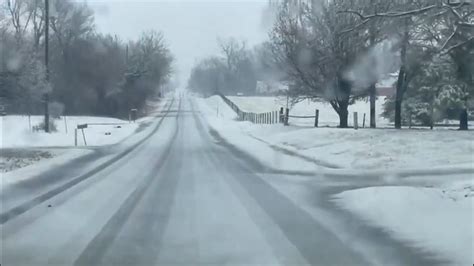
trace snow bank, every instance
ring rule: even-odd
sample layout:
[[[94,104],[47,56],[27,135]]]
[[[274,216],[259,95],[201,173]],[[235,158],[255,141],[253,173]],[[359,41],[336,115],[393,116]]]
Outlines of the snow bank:
[[[414,246],[437,254],[442,258],[448,259],[456,265],[470,265],[474,263],[474,227],[474,181],[472,180],[458,182],[441,188],[425,188],[400,186],[394,187],[372,187],[342,192],[334,197],[334,201],[342,208],[347,210],[373,225],[382,228],[398,239],[409,242]]]

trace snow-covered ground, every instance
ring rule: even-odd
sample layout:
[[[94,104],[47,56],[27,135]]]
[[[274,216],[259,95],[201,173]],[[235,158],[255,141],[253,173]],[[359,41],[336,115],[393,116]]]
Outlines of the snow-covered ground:
[[[17,156],[17,160],[21,161],[21,165],[16,165],[9,169],[2,169],[1,179],[0,186],[3,189],[9,185],[14,184],[41,174],[52,168],[60,166],[70,161],[78,158],[92,152],[92,150],[86,149],[42,149],[38,150],[36,149],[32,152],[48,152],[52,157],[42,158],[35,160],[31,161],[30,159],[22,159]]]
[[[146,121],[147,118],[139,120],[135,123],[130,123],[127,121],[114,118],[104,117],[82,116],[69,116],[58,119],[53,119],[58,131],[52,133],[36,132],[30,130],[29,116],[9,115],[1,118],[0,122],[1,132],[0,137],[2,148],[27,147],[74,146],[74,130],[78,124],[90,124],[84,130],[86,141],[88,146],[99,146],[117,143],[137,130],[141,122]],[[31,116],[31,127],[39,124],[44,120],[43,116]],[[84,146],[84,141],[80,129],[78,132],[78,146]],[[102,125],[93,125],[95,124],[104,124]]]
[[[290,106],[290,115],[301,116],[311,116],[315,115],[315,110],[319,109],[319,126],[322,127],[329,126],[334,127],[338,125],[339,118],[337,114],[328,102],[316,102],[305,100]],[[240,107],[243,111],[260,113],[261,112],[277,111],[282,107],[286,107],[286,98],[282,97],[247,97],[229,96],[228,98]],[[363,115],[366,114],[366,127],[369,123],[370,103],[365,100],[360,100],[348,107],[349,115],[349,125],[353,126],[353,113],[358,111],[358,116],[359,126],[361,127],[363,123]],[[376,122],[378,126],[383,127],[389,126],[390,122],[380,115],[383,105],[385,101],[385,97],[378,97],[376,101],[376,110],[377,118]],[[314,119],[290,118],[289,123],[295,125],[312,127],[314,124]]]
[[[413,170],[439,168],[474,167],[474,134],[469,131],[439,130],[432,131],[428,130],[363,129],[315,128],[308,128],[291,126],[287,127],[280,125],[257,125],[247,122],[235,122],[235,114],[217,95],[206,99],[199,99],[201,108],[210,118],[210,125],[229,137],[228,141],[237,143],[238,142],[261,142],[258,147],[271,145],[275,148],[285,150],[319,162],[324,165],[330,165],[334,168],[340,168],[366,170],[397,170],[402,169]],[[250,97],[248,106],[259,106],[255,102],[255,97]],[[240,104],[245,102],[245,97],[233,97],[239,99]],[[296,106],[303,112],[303,105],[307,103],[301,103]],[[262,107],[271,98],[263,98]],[[337,124],[337,116],[332,120]],[[232,137],[232,133],[239,136]],[[253,145],[248,149],[255,149]],[[255,107],[256,112],[260,107]],[[241,133],[245,133],[243,137]]]
[[[53,157],[57,155],[55,151],[38,150],[24,150],[8,149],[6,150],[2,150],[0,158],[0,173],[12,171],[18,168],[21,168],[37,162],[44,159],[48,159]]]
[[[343,192],[335,196],[334,200],[342,208],[353,213],[375,226],[380,227],[399,240],[408,241],[413,246],[424,250],[433,252],[441,258],[450,260],[456,265],[470,265],[474,263],[474,183],[471,176],[471,180],[456,182],[432,188],[420,187],[398,186],[371,187]]]
[[[161,108],[163,102],[148,102],[149,115],[133,122],[107,117],[81,116],[64,116],[59,119],[54,119],[56,131],[50,133],[46,133],[42,131],[34,131],[33,128],[44,121],[44,116],[31,116],[11,115],[0,117],[0,172],[13,172],[16,176],[19,168],[37,169],[30,165],[38,165],[41,169],[54,166],[63,163],[81,156],[90,151],[82,149],[72,149],[75,143],[74,129],[80,124],[88,124],[88,127],[84,129],[85,140],[88,146],[101,146],[115,144],[124,141],[148,125],[157,111]],[[84,138],[80,129],[78,130],[77,141],[77,146],[81,147],[85,146]],[[26,174],[22,174],[28,176],[31,171]]]
[[[474,218],[474,135],[471,131],[441,130],[348,129],[330,128],[312,128],[296,126],[262,125],[236,121],[236,115],[218,96],[196,100],[209,125],[225,140],[253,157],[261,163],[271,168],[278,170],[314,172],[316,176],[329,178],[341,175],[357,185],[357,177],[367,184],[368,177],[374,177],[376,187],[368,187],[343,192],[334,196],[335,203],[363,220],[388,232],[396,238],[433,253],[458,265],[469,265],[473,263]],[[278,109],[279,103],[269,98],[241,97],[232,97],[233,101],[245,111],[262,112]],[[314,112],[314,105],[306,103],[299,103],[294,107],[300,115],[308,115]],[[337,124],[337,116],[324,118],[328,125]]]

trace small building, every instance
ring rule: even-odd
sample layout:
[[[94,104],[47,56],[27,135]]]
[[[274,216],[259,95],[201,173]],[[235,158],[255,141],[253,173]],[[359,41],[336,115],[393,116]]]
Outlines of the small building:
[[[396,85],[398,78],[398,71],[397,73],[393,73],[388,75],[388,76],[376,83],[376,88],[377,96],[383,96],[387,97],[394,96],[396,93]]]

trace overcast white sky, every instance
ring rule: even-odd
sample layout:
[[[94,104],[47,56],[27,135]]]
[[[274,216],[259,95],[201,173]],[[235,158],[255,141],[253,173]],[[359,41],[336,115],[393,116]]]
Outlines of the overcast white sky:
[[[226,38],[231,36],[246,40],[249,46],[258,43],[267,38],[267,30],[264,26],[262,16],[267,4],[267,0],[216,0],[212,1],[194,0],[170,0],[166,1],[160,0],[137,1],[129,0],[86,0],[95,11],[96,28],[100,32],[116,34],[124,40],[137,38],[141,32],[152,29],[162,31],[176,60],[176,66],[181,85],[185,85],[192,65],[199,59],[212,54],[218,53],[217,41],[218,37]]]

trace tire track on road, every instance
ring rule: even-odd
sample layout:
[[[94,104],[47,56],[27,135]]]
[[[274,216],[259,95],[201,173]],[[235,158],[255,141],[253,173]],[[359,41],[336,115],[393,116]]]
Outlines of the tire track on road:
[[[163,208],[156,208],[159,209],[166,209],[159,214],[160,217],[169,217],[169,211],[166,211],[171,205],[169,200],[172,200],[173,190],[172,188],[177,184],[177,181],[173,182],[170,178],[173,178],[173,176],[159,180],[157,180],[157,174],[168,161],[169,155],[179,133],[179,126],[178,121],[180,112],[178,111],[176,117],[176,126],[172,137],[165,150],[158,159],[157,163],[150,173],[132,193],[127,198],[120,208],[115,213],[103,227],[99,233],[92,239],[76,260],[74,265],[99,265],[103,264],[104,256],[114,243],[120,232],[130,217],[133,211],[140,202],[155,180],[159,182],[158,187],[165,189],[166,195],[169,195],[164,202],[167,203]],[[178,109],[181,110],[181,97],[179,101]],[[157,202],[157,204],[163,205],[163,202]]]

